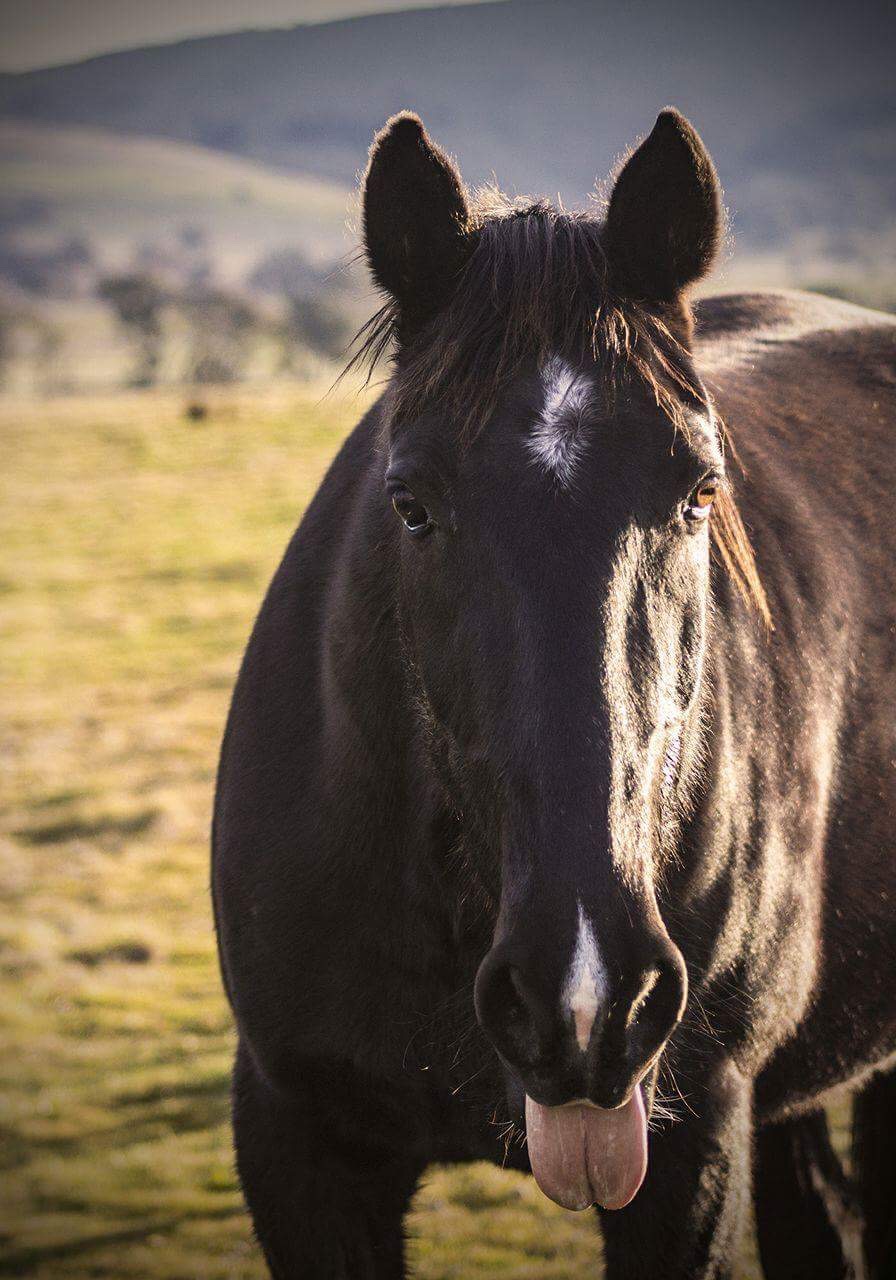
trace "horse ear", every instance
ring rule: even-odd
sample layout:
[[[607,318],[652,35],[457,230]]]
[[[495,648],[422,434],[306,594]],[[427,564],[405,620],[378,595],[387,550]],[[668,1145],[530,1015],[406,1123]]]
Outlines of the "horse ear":
[[[453,285],[472,248],[466,192],[455,164],[430,140],[419,117],[409,111],[392,117],[374,140],[364,181],[363,204],[364,241],[369,265],[377,283],[398,302],[403,326],[430,317],[447,300]]]
[[[721,193],[713,162],[695,129],[676,109],[668,108],[659,115],[651,133],[632,154],[618,176],[610,200],[605,231],[605,242],[611,274],[622,289],[648,301],[675,301],[681,291],[707,273],[717,253],[723,231]]]

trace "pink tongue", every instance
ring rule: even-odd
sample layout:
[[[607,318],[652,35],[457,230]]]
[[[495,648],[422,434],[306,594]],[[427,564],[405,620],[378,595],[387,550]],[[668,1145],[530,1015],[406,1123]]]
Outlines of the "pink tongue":
[[[529,1156],[534,1176],[541,1190],[551,1199],[567,1209],[582,1210],[595,1203],[607,1209],[621,1209],[633,1199],[645,1177],[647,1165],[647,1143],[646,1116],[641,1088],[637,1086],[629,1102],[619,1110],[606,1110],[580,1104],[557,1107],[544,1107],[527,1096],[525,1109]]]

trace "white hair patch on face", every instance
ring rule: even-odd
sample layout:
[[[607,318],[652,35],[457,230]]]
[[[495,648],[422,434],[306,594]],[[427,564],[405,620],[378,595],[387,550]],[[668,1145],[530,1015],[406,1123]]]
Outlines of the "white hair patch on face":
[[[578,909],[578,928],[575,949],[564,991],[564,1002],[572,1016],[577,1043],[583,1053],[587,1050],[594,1022],[601,1005],[605,1000],[608,987],[606,970],[597,943],[592,926],[580,903]]]
[[[543,367],[544,403],[527,442],[528,450],[535,461],[556,477],[563,486],[570,486],[576,465],[584,446],[581,425],[582,415],[593,399],[594,390],[591,381],[559,357],[554,357]]]

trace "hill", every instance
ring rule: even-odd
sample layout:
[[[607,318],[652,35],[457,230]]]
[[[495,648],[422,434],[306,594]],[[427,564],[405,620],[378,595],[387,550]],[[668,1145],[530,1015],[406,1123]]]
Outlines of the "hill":
[[[347,336],[373,308],[362,273],[333,268],[355,244],[353,191],[374,129],[401,106],[418,108],[436,137],[457,154],[469,183],[498,179],[510,191],[546,192],[580,204],[667,102],[677,103],[699,126],[719,165],[734,234],[709,289],[787,286],[814,288],[880,308],[896,309],[896,82],[891,74],[896,8],[722,0],[710,10],[699,0],[640,0],[612,8],[603,0],[495,0],[483,4],[400,12],[276,31],[249,31],[118,53],[63,67],[0,78],[0,386],[26,393],[149,377],[178,382],[196,367],[262,378],[308,365],[304,352],[341,360]],[[178,296],[163,316],[164,341],[119,324],[101,284],[110,273],[139,274]],[[207,343],[209,310],[218,314],[223,359],[188,354]]]
[[[457,153],[469,181],[487,180],[494,171],[509,188],[555,192],[577,201],[606,173],[624,146],[649,127],[657,109],[672,101],[696,121],[718,161],[737,233],[753,249],[810,233],[832,242],[880,236],[889,227],[896,195],[896,87],[892,72],[896,9],[881,4],[843,5],[722,0],[710,9],[700,0],[639,0],[623,7],[589,0],[506,0],[500,3],[401,12],[275,31],[250,31],[119,53],[60,68],[0,77],[0,113],[22,119],[86,124],[185,141],[352,184],[374,129],[394,110],[407,106],[420,110],[436,135]]]
[[[216,277],[225,281],[241,278],[261,255],[300,244],[310,263],[326,264],[346,251],[351,243],[345,227],[351,199],[348,189],[332,181],[271,170],[254,161],[197,146],[159,138],[122,136],[103,129],[6,120],[0,123],[0,226],[16,233],[16,243],[35,247],[61,236],[83,240],[106,270],[131,264],[135,252],[160,253],[184,239],[211,261]]]
[[[92,127],[8,120],[0,122],[0,389],[17,394],[92,388],[150,376],[161,381],[190,380],[201,367],[211,376],[269,377],[286,369],[306,368],[322,350],[331,357],[372,309],[362,274],[339,266],[355,243],[348,225],[353,207],[352,192],[331,180],[272,170],[256,161],[168,139],[123,135]],[[140,296],[153,310],[134,313],[137,294],[131,289],[128,325],[109,299],[123,296],[120,283],[107,292],[109,281],[142,280]],[[288,296],[305,301],[289,323]]]

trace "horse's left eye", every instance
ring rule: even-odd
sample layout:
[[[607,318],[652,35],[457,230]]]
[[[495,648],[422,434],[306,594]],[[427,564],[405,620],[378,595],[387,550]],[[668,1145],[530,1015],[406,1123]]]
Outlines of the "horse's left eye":
[[[692,521],[704,520],[709,516],[718,493],[718,482],[713,479],[708,479],[701,482],[695,489],[690,496],[684,510],[685,519]]]
[[[392,494],[392,506],[411,535],[419,536],[430,530],[432,522],[426,507],[420,503],[408,490],[398,490]]]

